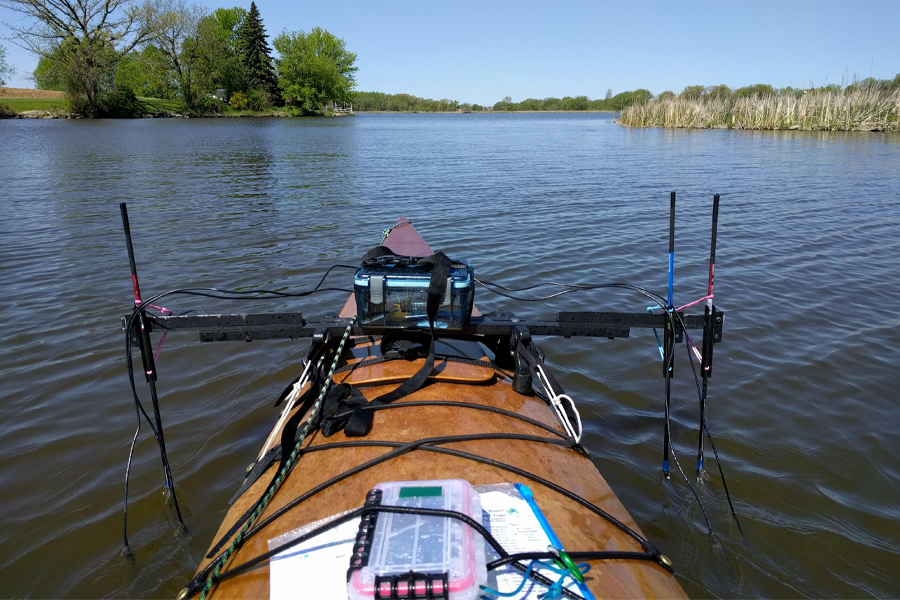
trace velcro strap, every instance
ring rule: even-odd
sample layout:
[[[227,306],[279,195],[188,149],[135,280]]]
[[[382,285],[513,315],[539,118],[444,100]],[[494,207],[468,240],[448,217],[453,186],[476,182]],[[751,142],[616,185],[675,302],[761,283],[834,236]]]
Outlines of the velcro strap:
[[[359,390],[343,382],[331,388],[323,401],[321,430],[324,437],[329,437],[342,428],[356,417],[354,426],[357,431],[365,422],[359,423],[360,419],[365,420],[365,418],[357,415],[360,411],[356,409],[369,403]],[[340,418],[337,416],[345,413],[352,407],[354,411],[350,418]],[[369,429],[371,425],[371,415],[369,415]],[[359,435],[366,435],[367,431]]]
[[[433,264],[427,296],[427,314],[430,331],[430,341],[428,353],[424,365],[411,377],[395,389],[368,402],[359,390],[345,383],[334,386],[329,392],[324,401],[323,410],[324,419],[321,426],[323,436],[328,437],[343,428],[346,436],[359,437],[367,435],[371,430],[374,418],[373,411],[363,408],[368,405],[377,406],[391,403],[418,390],[432,373],[435,360],[435,347],[434,324],[439,308],[444,301],[447,288],[450,283],[449,274],[453,262],[442,252],[437,252],[433,256],[420,259],[418,264]],[[362,259],[390,255],[379,250],[377,246]],[[396,340],[383,342],[382,350],[396,343]],[[338,417],[349,410],[353,409],[349,417]]]

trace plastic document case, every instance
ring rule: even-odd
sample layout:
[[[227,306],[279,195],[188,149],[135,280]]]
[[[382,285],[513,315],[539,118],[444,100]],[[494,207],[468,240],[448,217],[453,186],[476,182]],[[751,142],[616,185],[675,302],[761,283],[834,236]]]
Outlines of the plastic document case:
[[[380,598],[445,598],[449,600],[472,600],[480,594],[479,586],[485,583],[487,577],[483,537],[461,520],[445,517],[390,513],[376,513],[363,517],[350,566],[348,582],[348,595],[351,600],[368,600]],[[381,483],[367,495],[366,506],[380,505],[449,510],[463,513],[480,523],[482,516],[480,497],[468,482],[463,480],[432,480],[422,481]]]

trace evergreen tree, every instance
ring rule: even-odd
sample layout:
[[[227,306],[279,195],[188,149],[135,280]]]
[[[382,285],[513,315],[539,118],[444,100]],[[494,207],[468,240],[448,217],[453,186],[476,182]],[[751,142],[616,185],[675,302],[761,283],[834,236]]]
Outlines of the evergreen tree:
[[[271,56],[271,50],[266,40],[266,35],[259,12],[254,2],[251,2],[250,10],[241,27],[239,34],[239,50],[250,89],[264,91],[276,97],[278,93],[276,77]]]

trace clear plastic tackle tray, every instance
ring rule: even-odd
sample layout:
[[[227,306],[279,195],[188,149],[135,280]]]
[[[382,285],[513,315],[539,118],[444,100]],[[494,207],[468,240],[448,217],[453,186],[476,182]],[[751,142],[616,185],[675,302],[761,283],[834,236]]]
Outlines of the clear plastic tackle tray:
[[[374,525],[367,530],[365,521],[361,526],[358,540],[366,555],[364,567],[352,561],[347,593],[351,600],[371,600],[375,598],[390,598],[394,587],[395,597],[426,598],[426,586],[431,586],[433,595],[454,600],[472,600],[479,595],[479,587],[487,580],[484,538],[461,520],[444,517],[389,513],[378,513]],[[457,479],[380,483],[368,496],[367,505],[375,504],[449,510],[466,514],[477,522],[482,523],[482,509],[479,495],[467,481]]]

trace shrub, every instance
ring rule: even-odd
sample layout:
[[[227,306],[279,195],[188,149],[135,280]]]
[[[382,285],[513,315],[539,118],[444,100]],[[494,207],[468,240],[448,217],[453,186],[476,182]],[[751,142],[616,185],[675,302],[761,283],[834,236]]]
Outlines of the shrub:
[[[11,118],[16,116],[17,114],[15,110],[13,110],[9,104],[0,101],[0,118]]]
[[[263,111],[269,108],[272,105],[271,96],[268,92],[257,90],[250,90],[247,95],[246,104],[252,111]]]
[[[184,109],[191,116],[206,116],[217,115],[222,112],[222,107],[220,102],[215,98],[214,98],[205,95],[197,97],[192,104]]]
[[[754,85],[742,87],[734,90],[733,95],[738,98],[743,97],[758,97],[774,95],[774,88],[768,84],[754,84]]]
[[[698,99],[703,96],[706,90],[704,86],[700,85],[691,85],[684,88],[679,97],[683,99]]]
[[[248,107],[248,100],[246,95],[242,92],[235,92],[231,97],[229,102],[232,107],[238,110],[242,110]]]
[[[145,113],[145,107],[130,88],[122,88],[101,94],[93,106],[84,94],[68,94],[64,102],[64,109],[71,114],[91,118],[128,118],[140,116]]]
[[[139,116],[144,113],[144,106],[138,99],[133,90],[129,88],[118,89],[106,94],[101,98],[99,110],[100,116],[115,118],[129,118]]]

